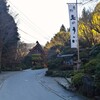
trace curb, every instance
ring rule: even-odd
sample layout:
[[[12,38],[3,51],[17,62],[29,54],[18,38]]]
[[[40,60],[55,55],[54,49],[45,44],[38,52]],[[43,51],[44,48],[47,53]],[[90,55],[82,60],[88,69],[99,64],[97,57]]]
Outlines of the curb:
[[[66,78],[66,83],[60,82],[59,81],[55,79],[56,82],[66,90],[71,92],[75,92],[75,88],[71,87],[71,82],[67,79]],[[67,85],[67,83],[68,83],[68,84]]]

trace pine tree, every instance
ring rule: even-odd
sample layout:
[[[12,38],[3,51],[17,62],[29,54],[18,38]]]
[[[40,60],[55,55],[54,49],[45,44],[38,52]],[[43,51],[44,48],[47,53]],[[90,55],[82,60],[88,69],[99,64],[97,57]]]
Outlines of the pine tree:
[[[64,25],[62,23],[61,29],[60,27],[60,32],[63,32],[61,31],[66,32],[66,29]]]
[[[17,47],[17,43],[19,39],[18,35],[19,37],[19,35],[17,31],[17,26],[15,22],[13,17],[8,13],[9,11],[9,7],[5,4],[7,4],[6,0],[0,0],[0,10],[1,8],[0,13],[0,70],[2,65],[2,69],[4,65],[5,66],[8,66],[10,64],[11,67],[11,64],[9,63],[14,62],[15,58],[16,51]]]

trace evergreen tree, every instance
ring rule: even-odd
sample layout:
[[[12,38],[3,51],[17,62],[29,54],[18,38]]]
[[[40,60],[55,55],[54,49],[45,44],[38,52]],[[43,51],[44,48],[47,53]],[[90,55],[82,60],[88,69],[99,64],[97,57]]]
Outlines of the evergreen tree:
[[[17,31],[17,26],[15,22],[13,17],[8,13],[9,9],[9,7],[5,4],[7,4],[6,0],[0,0],[0,10],[1,8],[0,13],[0,70],[2,65],[2,69],[4,69],[4,67],[7,68],[7,66],[11,66],[9,67],[14,66],[11,64],[15,62],[16,51],[17,47],[17,43],[19,39],[18,35],[19,37],[19,35]]]
[[[60,29],[60,33],[61,31],[66,32],[66,29],[64,25],[62,24],[61,28]]]

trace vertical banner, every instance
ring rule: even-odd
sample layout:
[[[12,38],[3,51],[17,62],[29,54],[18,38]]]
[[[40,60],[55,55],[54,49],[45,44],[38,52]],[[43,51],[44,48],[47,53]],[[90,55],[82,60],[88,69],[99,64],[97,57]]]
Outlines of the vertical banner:
[[[78,48],[78,32],[77,34],[78,30],[77,27],[78,29],[77,25],[78,21],[77,23],[77,14],[76,9],[77,11],[76,6],[76,4],[68,4],[69,12],[70,26],[70,32],[71,36],[70,34],[71,40],[71,48]]]

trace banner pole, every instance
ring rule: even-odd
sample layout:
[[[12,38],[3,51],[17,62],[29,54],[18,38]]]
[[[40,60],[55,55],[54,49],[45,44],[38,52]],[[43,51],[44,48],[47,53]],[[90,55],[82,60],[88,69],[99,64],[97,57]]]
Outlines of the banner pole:
[[[76,3],[67,3],[69,8],[69,13],[70,23],[70,27],[71,41],[71,48],[76,48],[77,50],[77,62],[76,69],[78,70],[80,67],[80,60],[79,47],[79,43],[78,30],[78,8],[77,4],[79,4],[77,1],[77,0],[76,1]]]
[[[79,47],[79,43],[78,30],[78,8],[77,4],[78,4],[77,0],[76,1],[76,11],[77,23],[77,57],[78,55],[77,62],[77,70],[79,70],[80,66],[80,60]]]

